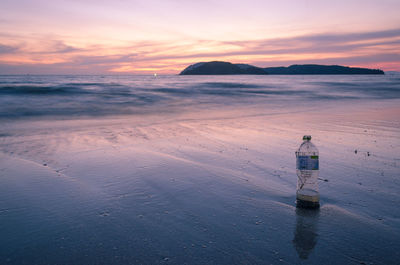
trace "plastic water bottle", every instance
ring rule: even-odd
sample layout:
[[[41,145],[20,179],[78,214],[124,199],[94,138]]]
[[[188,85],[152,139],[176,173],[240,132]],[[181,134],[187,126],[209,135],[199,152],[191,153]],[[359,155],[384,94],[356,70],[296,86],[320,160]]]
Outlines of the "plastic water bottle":
[[[311,136],[306,134],[303,138],[303,142],[300,146],[296,153],[296,171],[298,178],[297,184],[296,201],[297,207],[308,208],[318,208],[319,206],[318,178],[319,172],[319,152],[315,145],[311,141]]]

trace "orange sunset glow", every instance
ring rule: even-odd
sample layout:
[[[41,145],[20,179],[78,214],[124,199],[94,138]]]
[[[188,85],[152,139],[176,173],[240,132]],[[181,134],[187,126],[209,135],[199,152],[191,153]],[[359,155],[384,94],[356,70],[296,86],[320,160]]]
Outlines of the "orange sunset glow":
[[[248,63],[261,67],[308,63],[333,64],[394,70],[400,70],[400,17],[398,13],[400,2],[387,0],[378,2],[374,1],[251,1],[245,5],[240,1],[95,1],[87,0],[65,1],[29,1],[25,0],[11,1],[7,0],[0,3],[0,74],[151,74],[155,72],[162,74],[176,74],[190,64],[201,61],[222,60],[238,63]]]

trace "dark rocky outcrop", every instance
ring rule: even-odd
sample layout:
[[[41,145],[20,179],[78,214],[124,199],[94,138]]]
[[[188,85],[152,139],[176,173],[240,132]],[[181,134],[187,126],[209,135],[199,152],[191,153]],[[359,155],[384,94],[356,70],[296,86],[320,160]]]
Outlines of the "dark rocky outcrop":
[[[292,65],[288,67],[273,67],[263,68],[257,67],[247,64],[233,64],[229,62],[215,61],[209,62],[202,62],[191,65],[182,71],[179,75],[237,75],[241,74],[256,75],[264,75],[268,74],[273,75],[341,75],[364,74],[384,74],[383,70],[376,69],[358,68],[335,65],[320,65],[314,64],[296,65]]]
[[[336,75],[369,74],[384,74],[383,70],[375,69],[359,68],[342,66],[336,65],[325,65],[309,64],[304,65],[292,65],[288,67],[269,67],[264,69],[268,74],[285,75]]]
[[[233,64],[229,62],[213,61],[211,62],[205,62],[197,63],[188,67],[181,72],[180,75],[234,75],[247,74],[266,75],[267,73],[261,68],[250,65],[244,64]]]

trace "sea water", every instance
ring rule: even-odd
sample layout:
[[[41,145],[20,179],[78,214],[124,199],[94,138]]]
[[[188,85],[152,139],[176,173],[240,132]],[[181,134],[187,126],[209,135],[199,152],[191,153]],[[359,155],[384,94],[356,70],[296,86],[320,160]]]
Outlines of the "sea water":
[[[0,264],[299,264],[305,259],[307,264],[395,264],[399,261],[400,229],[400,181],[400,76],[396,74],[370,76],[274,76],[86,76],[0,76]],[[319,211],[310,212],[295,208],[297,175],[293,151],[297,149],[301,136],[311,134],[321,156],[318,183],[321,195]]]
[[[96,116],[128,114],[137,114],[162,110],[171,111],[181,111],[188,106],[215,106],[253,104],[259,103],[268,104],[282,112],[294,105],[301,107],[312,107],[317,104],[330,104],[334,102],[347,102],[365,100],[395,99],[400,97],[400,76],[396,74],[385,75],[299,76],[180,76],[176,75],[164,76],[116,76],[107,75],[87,76],[65,75],[61,76],[53,75],[26,75],[0,76],[0,118],[8,118],[13,119],[27,117],[61,117]]]

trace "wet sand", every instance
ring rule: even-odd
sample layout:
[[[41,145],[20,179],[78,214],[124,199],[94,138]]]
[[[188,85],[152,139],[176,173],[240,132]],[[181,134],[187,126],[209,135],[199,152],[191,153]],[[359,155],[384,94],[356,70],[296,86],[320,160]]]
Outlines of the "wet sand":
[[[395,101],[343,105],[331,104],[322,109],[291,106],[288,110],[271,109],[263,105],[243,106],[203,109],[189,107],[180,112],[66,120],[50,119],[23,121],[7,121],[2,124],[0,142],[0,264],[396,264],[400,259],[400,179],[400,108]],[[300,145],[303,134],[311,134],[320,152],[320,187],[321,207],[317,212],[295,209],[296,176],[294,151]]]

